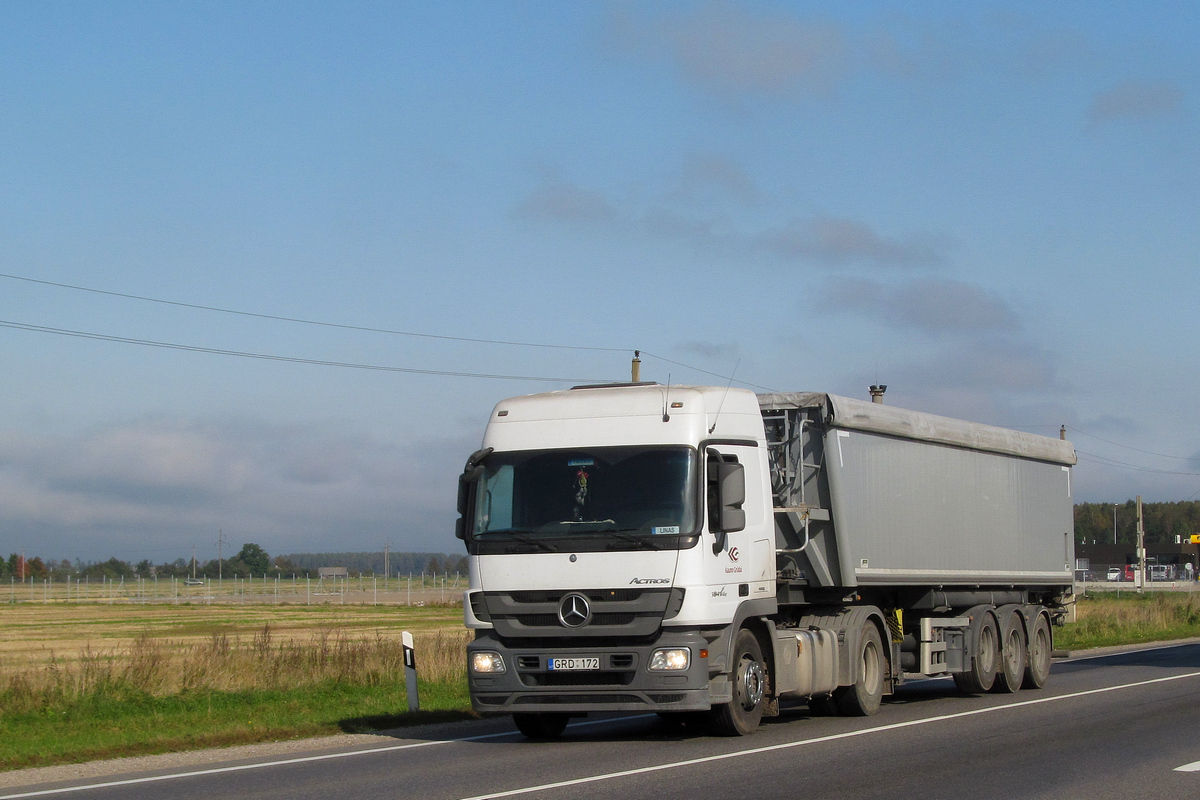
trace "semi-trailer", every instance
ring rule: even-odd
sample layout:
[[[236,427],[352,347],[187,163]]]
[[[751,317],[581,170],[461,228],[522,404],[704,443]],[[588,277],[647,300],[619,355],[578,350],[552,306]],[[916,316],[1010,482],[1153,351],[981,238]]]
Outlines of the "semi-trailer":
[[[466,655],[471,703],[478,712],[511,713],[519,729],[531,738],[556,738],[571,717],[604,711],[642,711],[685,720],[704,720],[721,735],[748,735],[784,701],[806,702],[814,714],[870,715],[899,684],[914,676],[948,675],[967,693],[1041,688],[1049,678],[1054,626],[1062,621],[1073,595],[1072,446],[1068,441],[882,405],[823,392],[755,394],[745,389],[636,383],[591,386],[506,399],[494,406],[480,448],[468,460],[459,484],[457,535],[466,542],[470,579],[464,598],[464,623],[476,633]]]

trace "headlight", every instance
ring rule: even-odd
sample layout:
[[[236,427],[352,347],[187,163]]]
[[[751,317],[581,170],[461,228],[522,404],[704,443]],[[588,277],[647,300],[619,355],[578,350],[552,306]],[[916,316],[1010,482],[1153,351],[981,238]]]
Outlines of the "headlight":
[[[690,660],[690,650],[686,648],[675,648],[673,649],[663,649],[655,650],[652,654],[648,670],[656,671],[673,670],[684,670],[688,668]]]
[[[479,651],[472,654],[472,671],[476,673],[494,674],[506,672],[503,659],[499,653],[491,651]]]

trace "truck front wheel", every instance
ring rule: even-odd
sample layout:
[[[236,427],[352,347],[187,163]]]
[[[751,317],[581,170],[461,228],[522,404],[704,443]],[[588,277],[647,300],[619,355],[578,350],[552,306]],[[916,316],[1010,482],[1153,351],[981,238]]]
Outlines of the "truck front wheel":
[[[727,736],[748,735],[758,728],[764,709],[767,691],[767,674],[760,643],[755,635],[747,629],[740,629],[735,639],[733,653],[733,701],[714,707],[711,711],[711,721],[714,732]]]

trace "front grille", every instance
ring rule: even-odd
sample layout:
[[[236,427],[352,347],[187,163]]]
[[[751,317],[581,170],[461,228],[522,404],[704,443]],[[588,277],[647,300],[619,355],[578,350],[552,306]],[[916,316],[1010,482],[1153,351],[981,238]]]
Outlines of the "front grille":
[[[665,704],[679,702],[683,701],[687,695],[677,693],[675,694],[649,694],[648,697],[655,703]]]
[[[484,592],[484,603],[498,635],[507,640],[518,639],[581,637],[595,638],[602,637],[633,639],[652,636],[657,632],[672,596],[670,588],[620,588],[616,589],[555,590],[500,592]],[[575,628],[565,627],[558,616],[563,599],[572,592],[587,597],[591,607],[592,617],[588,624]]]
[[[610,658],[610,665],[614,668],[625,668],[632,667],[634,662],[634,656],[631,654],[622,654],[618,655],[612,655]]]
[[[519,668],[524,669],[534,670],[539,668],[541,664],[541,659],[537,656],[517,656],[517,664]]]

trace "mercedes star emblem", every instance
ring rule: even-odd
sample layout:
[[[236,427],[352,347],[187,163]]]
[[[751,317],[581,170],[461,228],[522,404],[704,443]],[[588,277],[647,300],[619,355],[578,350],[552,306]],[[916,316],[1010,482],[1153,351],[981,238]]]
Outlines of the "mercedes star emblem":
[[[580,628],[592,620],[592,613],[589,602],[585,596],[573,593],[566,596],[561,603],[558,612],[558,618],[565,627]]]

